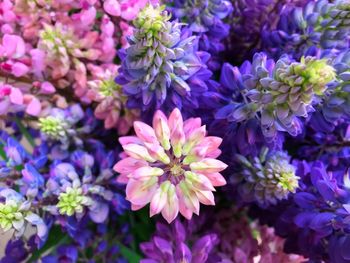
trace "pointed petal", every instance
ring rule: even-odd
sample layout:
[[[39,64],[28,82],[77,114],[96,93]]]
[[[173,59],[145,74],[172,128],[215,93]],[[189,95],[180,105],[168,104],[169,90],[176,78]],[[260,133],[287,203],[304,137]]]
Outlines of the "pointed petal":
[[[170,181],[164,181],[157,190],[154,195],[150,204],[150,215],[151,217],[156,214],[160,213],[166,204],[167,203],[168,191],[171,184]]]
[[[126,192],[127,200],[129,200],[132,204],[137,205],[144,205],[150,202],[157,188],[158,183],[157,185],[158,178],[154,177],[153,177],[147,181],[142,181],[131,179],[129,181],[126,188]]]
[[[213,186],[221,186],[226,185],[227,182],[226,181],[224,177],[219,173],[205,173],[205,175],[211,182]]]
[[[200,202],[203,204],[208,205],[215,205],[215,202],[213,193],[210,191],[196,191],[196,194],[199,201]]]
[[[170,129],[168,125],[168,121],[166,117],[162,112],[158,110],[155,114],[153,118],[153,125],[155,132],[156,135],[159,141],[165,150],[169,150],[171,146],[170,145]]]
[[[169,224],[177,217],[179,210],[179,200],[176,194],[176,189],[174,185],[172,184],[171,184],[168,190],[168,194],[167,201],[162,211],[162,215],[166,220]]]
[[[145,160],[149,162],[154,162],[156,161],[149,153],[145,147],[140,145],[131,143],[132,144],[122,145],[122,146],[126,154],[128,154],[130,157],[141,160]]]
[[[220,161],[216,159],[209,158],[205,158],[199,162],[191,163],[190,166],[191,170],[194,171],[198,171],[204,173],[212,173],[219,172],[227,168],[227,165],[221,161]]]
[[[182,150],[182,146],[184,145],[185,140],[185,136],[183,128],[183,119],[181,113],[179,109],[175,108],[172,112],[169,117],[168,123],[170,130],[170,136],[171,144],[173,148],[174,155],[178,158],[181,157]]]

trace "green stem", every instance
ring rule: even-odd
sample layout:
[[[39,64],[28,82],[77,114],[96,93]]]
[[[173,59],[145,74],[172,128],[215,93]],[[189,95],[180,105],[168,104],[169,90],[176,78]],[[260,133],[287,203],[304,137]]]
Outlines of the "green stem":
[[[25,137],[30,144],[34,149],[35,146],[35,142],[33,138],[28,131],[24,126],[21,121],[21,120],[17,118],[19,117],[15,117],[14,120],[16,124],[19,128],[24,137]]]

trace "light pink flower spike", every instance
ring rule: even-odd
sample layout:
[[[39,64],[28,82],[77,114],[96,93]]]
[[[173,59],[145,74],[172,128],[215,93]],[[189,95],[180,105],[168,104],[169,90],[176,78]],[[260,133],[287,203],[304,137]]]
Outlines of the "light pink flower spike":
[[[141,122],[135,122],[134,127],[137,136],[120,137],[119,140],[124,150],[124,158],[114,166],[114,170],[120,173],[118,181],[127,183],[126,192],[127,199],[131,202],[133,211],[140,209],[150,203],[150,216],[161,213],[168,223],[172,222],[180,212],[186,219],[191,219],[193,214],[199,214],[201,203],[205,205],[215,205],[213,191],[215,191],[214,186],[221,186],[226,184],[225,178],[219,173],[228,166],[215,158],[221,152],[218,148],[222,140],[217,137],[206,137],[206,131],[199,118],[193,118],[184,122],[180,111],[175,108],[168,118],[160,111],[156,112],[153,119],[153,127]]]

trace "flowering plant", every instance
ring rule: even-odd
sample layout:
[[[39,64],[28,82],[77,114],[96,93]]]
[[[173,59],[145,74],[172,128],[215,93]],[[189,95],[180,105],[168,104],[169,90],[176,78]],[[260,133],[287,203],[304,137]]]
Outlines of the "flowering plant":
[[[350,0],[34,0],[1,0],[0,5],[0,228],[3,235],[0,241],[0,263],[27,262],[58,263],[92,262],[195,263],[290,263],[313,262],[350,263]]]

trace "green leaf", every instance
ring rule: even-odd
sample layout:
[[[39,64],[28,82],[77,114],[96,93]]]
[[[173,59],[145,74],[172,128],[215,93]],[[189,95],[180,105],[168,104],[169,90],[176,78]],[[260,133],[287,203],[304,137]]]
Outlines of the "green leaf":
[[[143,258],[137,252],[132,250],[124,245],[120,243],[118,244],[120,247],[120,251],[124,258],[128,260],[129,263],[138,263]]]
[[[0,156],[3,160],[7,160],[7,158],[6,154],[4,150],[4,145],[2,144],[0,144]]]
[[[28,131],[24,126],[21,121],[21,120],[17,118],[19,117],[15,117],[14,120],[16,124],[20,130],[20,131],[26,139],[30,144],[33,147],[35,147],[35,142],[33,138]]]

